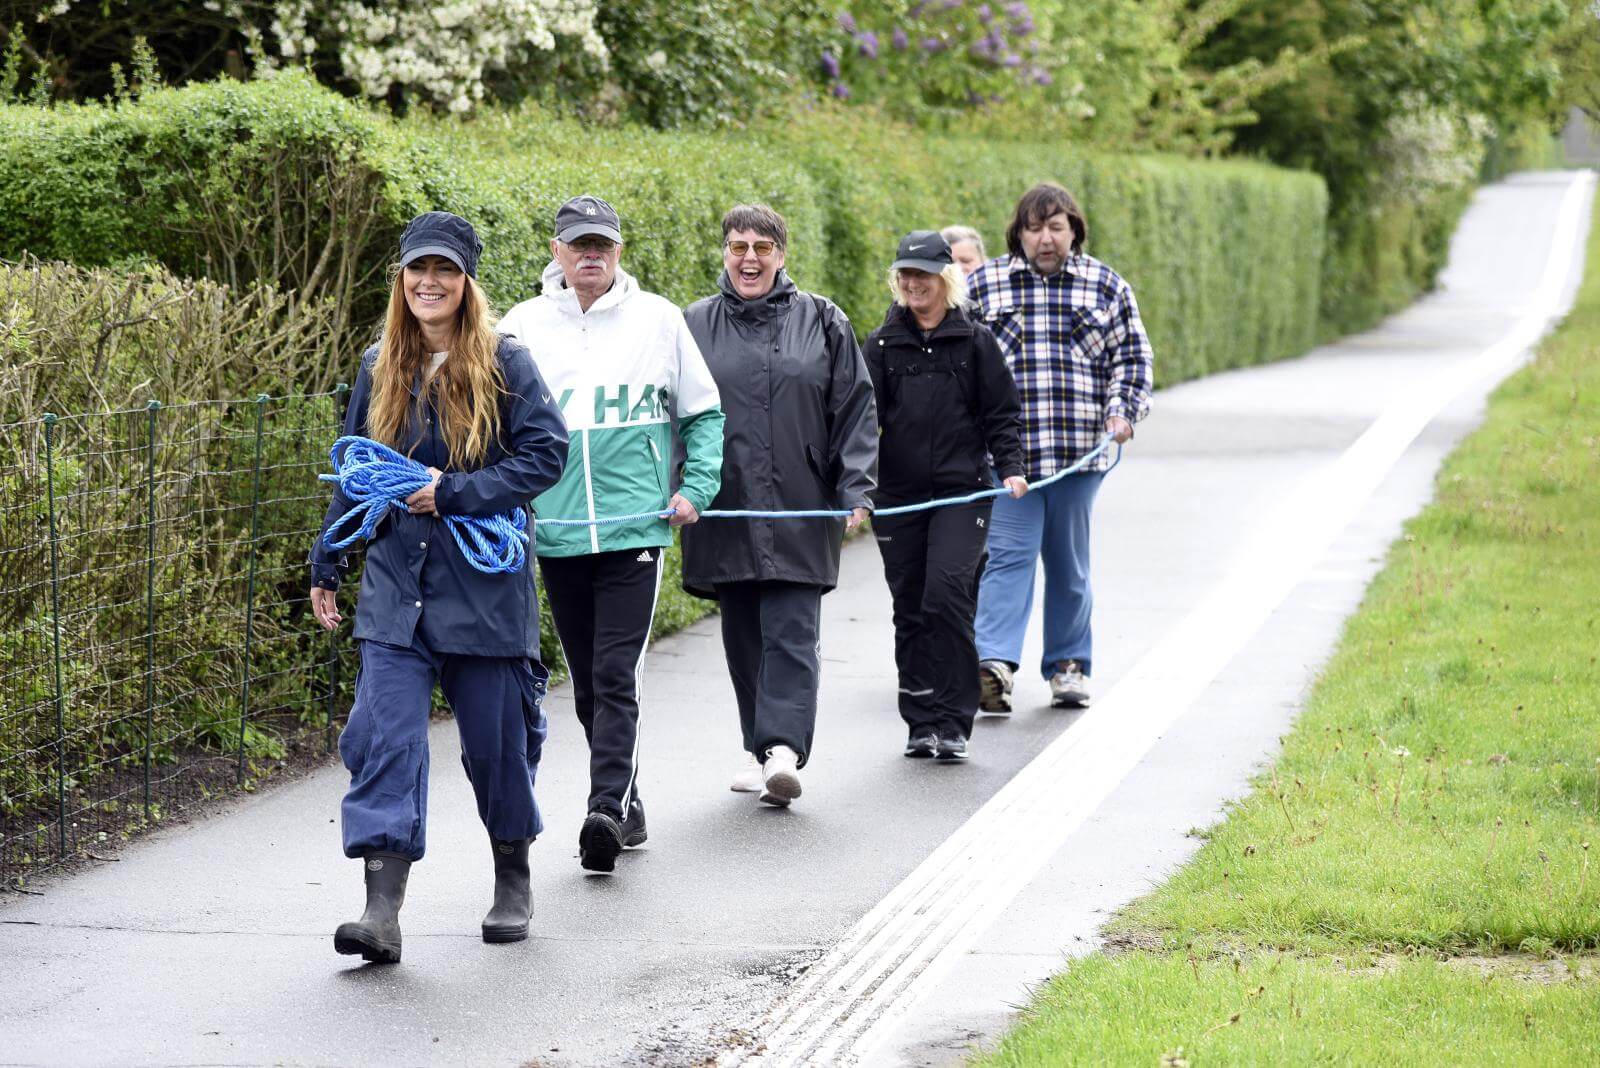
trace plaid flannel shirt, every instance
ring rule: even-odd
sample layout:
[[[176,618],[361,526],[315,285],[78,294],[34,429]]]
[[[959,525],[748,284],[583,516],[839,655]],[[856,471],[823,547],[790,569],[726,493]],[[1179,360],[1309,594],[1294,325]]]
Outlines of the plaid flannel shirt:
[[[1022,403],[1022,435],[1028,478],[1041,479],[1076,462],[1100,443],[1107,419],[1118,414],[1133,424],[1148,415],[1153,379],[1153,355],[1131,287],[1109,267],[1085,254],[1072,255],[1058,273],[1040,275],[1020,256],[1004,256],[984,262],[968,279],[972,299],[979,305],[979,314],[996,337],[1012,371]],[[1110,467],[1111,458],[1103,453],[1085,469],[1102,471]]]

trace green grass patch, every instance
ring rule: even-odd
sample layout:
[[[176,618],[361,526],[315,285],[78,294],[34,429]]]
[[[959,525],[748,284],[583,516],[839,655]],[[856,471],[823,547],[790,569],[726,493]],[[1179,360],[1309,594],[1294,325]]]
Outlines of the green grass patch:
[[[985,1063],[1156,1062],[1179,1047],[1212,1063],[1588,1061],[1600,1047],[1600,985],[1589,968],[1516,977],[1516,960],[1593,954],[1600,940],[1600,552],[1600,233],[1589,238],[1589,269],[1574,310],[1533,362],[1494,393],[1486,421],[1444,464],[1433,504],[1407,525],[1270,770],[1214,829],[1196,859],[1110,925],[1114,941],[1147,949],[1076,963],[1041,995],[1023,1026]],[[1483,978],[1461,964],[1468,955],[1497,961]]]
[[[1102,1064],[1162,1066],[1343,1064],[1392,1065],[1449,1064],[1543,1065],[1591,1063],[1600,1038],[1600,986],[1590,961],[1497,967],[1415,960],[1307,960],[1275,955],[1244,961],[1190,961],[1185,954],[1141,954],[1091,957],[1077,963],[1042,990],[1022,1022],[982,1064],[996,1066]]]

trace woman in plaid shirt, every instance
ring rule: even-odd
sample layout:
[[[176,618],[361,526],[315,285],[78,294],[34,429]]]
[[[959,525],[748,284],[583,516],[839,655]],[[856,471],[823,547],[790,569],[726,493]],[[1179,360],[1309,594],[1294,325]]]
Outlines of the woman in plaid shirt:
[[[971,296],[1004,352],[1021,397],[1025,462],[1030,482],[1036,482],[1084,458],[1108,432],[1121,444],[1133,436],[1133,424],[1148,415],[1153,378],[1151,350],[1130,285],[1107,266],[1082,252],[1088,225],[1075,199],[1061,186],[1042,182],[1022,196],[1007,231],[1008,254],[986,262],[969,277]],[[1054,707],[1087,705],[1092,659],[1089,547],[1092,504],[1110,461],[1103,453],[1079,472],[1018,499],[1000,498],[995,502],[988,541],[989,560],[980,585],[976,626],[983,711],[1009,714],[1012,684],[1032,606],[1036,561],[1042,556],[1045,570],[1043,678],[1049,679]]]

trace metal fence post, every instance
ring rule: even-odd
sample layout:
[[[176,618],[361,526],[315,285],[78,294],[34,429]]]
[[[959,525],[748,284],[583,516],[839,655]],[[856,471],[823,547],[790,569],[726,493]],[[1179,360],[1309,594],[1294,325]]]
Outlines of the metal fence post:
[[[49,519],[54,679],[54,698],[56,717],[56,744],[58,800],[58,852],[63,859],[67,854],[66,802],[65,797],[66,760],[64,714],[64,695],[61,665],[61,637],[59,593],[59,539],[54,482],[54,431],[58,416],[46,412],[43,418],[46,448],[47,494]]]
[[[245,737],[249,706],[250,675],[253,640],[253,613],[258,551],[258,533],[262,447],[265,405],[272,399],[265,393],[256,397],[256,424],[254,444],[253,480],[250,520],[250,547],[248,569],[240,717],[239,722],[237,782],[242,785],[245,774]]]
[[[325,752],[333,752],[335,748],[334,733],[334,720],[341,675],[338,634],[337,630],[329,634],[329,679],[326,703]],[[350,387],[347,383],[338,382],[334,391],[335,412],[337,425],[342,428],[350,397]]]
[[[151,817],[152,743],[154,706],[155,606],[154,595],[156,564],[156,466],[157,416],[162,404],[152,399],[147,406],[147,575],[146,606],[145,720],[143,762],[143,804],[144,818],[148,822]]]

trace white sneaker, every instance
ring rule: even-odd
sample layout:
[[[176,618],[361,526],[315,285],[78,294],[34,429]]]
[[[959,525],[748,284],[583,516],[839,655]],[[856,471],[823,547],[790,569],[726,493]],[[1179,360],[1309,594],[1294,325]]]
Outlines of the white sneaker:
[[[740,768],[730,786],[730,791],[746,793],[759,792],[763,786],[763,775],[762,766],[754,754],[747,753],[745,762]]]
[[[785,808],[795,799],[801,796],[802,790],[797,768],[798,756],[790,747],[779,745],[772,747],[762,768],[763,786],[759,799],[762,803]]]
[[[1051,677],[1050,684],[1053,707],[1083,707],[1089,704],[1088,678],[1083,672],[1080,662],[1074,660],[1058,662],[1056,674]]]

